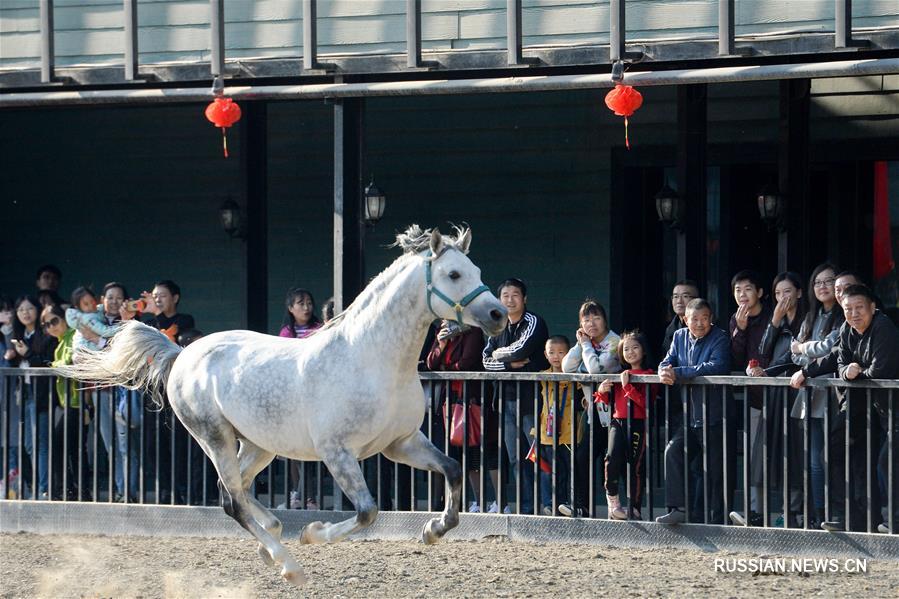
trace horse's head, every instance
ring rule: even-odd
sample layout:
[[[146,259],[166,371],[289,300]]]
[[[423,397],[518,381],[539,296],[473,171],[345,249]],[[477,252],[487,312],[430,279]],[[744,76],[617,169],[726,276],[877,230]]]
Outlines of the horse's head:
[[[471,238],[470,229],[457,229],[457,237],[445,237],[435,228],[430,234],[428,249],[424,251],[428,305],[436,317],[459,321],[467,325],[479,327],[490,336],[498,335],[507,324],[507,310],[482,282],[480,270],[467,256]]]

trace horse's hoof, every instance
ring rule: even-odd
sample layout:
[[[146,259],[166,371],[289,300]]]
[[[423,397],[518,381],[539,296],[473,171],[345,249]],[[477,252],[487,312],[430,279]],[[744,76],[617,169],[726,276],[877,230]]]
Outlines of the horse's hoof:
[[[258,553],[267,566],[274,566],[275,563],[266,547],[262,543],[258,543]]]
[[[434,529],[435,525],[439,524],[439,519],[432,519],[425,524],[422,531],[422,539],[423,543],[428,545],[436,543],[443,535],[437,533]]]
[[[301,587],[305,585],[307,581],[306,577],[302,569],[298,566],[294,569],[289,569],[286,565],[282,570],[281,575],[286,581],[298,587]]]
[[[316,521],[309,524],[304,527],[303,532],[300,539],[302,544],[315,544],[324,543],[326,539],[323,539],[321,534],[327,526],[320,521]]]

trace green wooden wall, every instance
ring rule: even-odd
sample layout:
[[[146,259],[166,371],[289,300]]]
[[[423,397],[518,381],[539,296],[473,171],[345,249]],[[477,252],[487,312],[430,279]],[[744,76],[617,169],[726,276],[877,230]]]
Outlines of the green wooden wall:
[[[204,119],[201,104],[157,107],[103,107],[0,111],[0,293],[15,295],[32,288],[35,267],[50,261],[64,270],[63,293],[84,282],[99,287],[109,280],[120,279],[134,292],[149,288],[156,279],[172,278],[184,287],[183,310],[194,314],[201,330],[212,331],[245,326],[245,243],[227,237],[219,224],[218,206],[229,196],[244,205],[242,121],[229,132],[230,159],[222,158],[220,134]],[[482,268],[484,281],[492,287],[509,275],[527,280],[531,307],[546,317],[552,331],[573,335],[578,304],[588,295],[607,303],[616,282],[610,277],[614,222],[610,222],[611,152],[623,146],[624,124],[601,103],[605,90],[590,91],[377,99],[367,103],[366,167],[389,198],[385,217],[366,237],[367,274],[373,277],[398,254],[387,247],[396,232],[415,222],[427,226],[466,222],[473,227],[472,257]],[[272,332],[282,316],[284,290],[293,285],[307,286],[321,304],[332,292],[332,107],[322,102],[286,102],[269,104],[268,157],[269,249],[268,314]],[[831,140],[899,139],[899,95],[895,77],[814,84],[811,135],[819,147]],[[709,143],[716,146],[777,142],[777,82],[709,87]],[[676,142],[674,88],[644,88],[645,104],[631,120],[630,135],[635,149],[671,148]],[[636,265],[652,273],[662,265]],[[758,160],[776,161],[776,154]]]
[[[318,34],[320,55],[405,53],[405,0],[319,0]],[[227,58],[297,57],[302,54],[302,4],[300,0],[225,0]],[[208,0],[141,0],[138,5],[140,61],[145,64],[172,61],[206,61],[210,60],[209,5]],[[123,47],[122,0],[55,0],[56,65],[122,63]],[[505,0],[423,0],[422,5],[422,48],[428,50],[506,48]],[[609,41],[609,0],[522,0],[523,43],[528,46],[603,44]],[[627,0],[627,35],[628,41],[717,38],[717,0]],[[737,36],[792,32],[833,31],[834,0],[735,0],[735,22]],[[40,67],[39,0],[4,0],[0,5],[0,68]],[[895,0],[853,0],[853,27],[899,27],[899,9]]]

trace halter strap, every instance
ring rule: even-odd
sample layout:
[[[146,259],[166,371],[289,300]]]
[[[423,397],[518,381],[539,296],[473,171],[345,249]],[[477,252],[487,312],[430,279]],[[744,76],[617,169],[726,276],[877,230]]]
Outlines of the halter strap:
[[[435,316],[440,317],[435,311],[432,306],[432,295],[436,296],[452,308],[456,314],[456,322],[461,325],[463,324],[462,319],[464,308],[472,302],[477,297],[481,294],[490,290],[486,285],[482,284],[470,292],[457,302],[453,300],[433,285],[431,266],[433,261],[429,259],[432,255],[431,251],[427,250],[425,257],[426,269],[426,287],[428,308]]]

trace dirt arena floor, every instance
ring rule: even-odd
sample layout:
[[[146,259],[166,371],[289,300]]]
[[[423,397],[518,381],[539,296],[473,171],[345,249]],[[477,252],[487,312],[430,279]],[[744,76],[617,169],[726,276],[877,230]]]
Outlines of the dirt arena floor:
[[[664,597],[676,596],[755,597],[782,595],[837,597],[899,597],[899,562],[868,560],[866,574],[846,572],[841,558],[834,573],[715,573],[715,559],[760,558],[756,555],[663,549],[625,549],[597,546],[521,543],[498,538],[474,542],[444,542],[428,548],[416,542],[351,541],[333,545],[305,546],[290,540],[287,546],[305,568],[309,583],[302,589],[293,588],[256,556],[256,543],[248,539],[222,539],[44,535],[22,533],[0,535],[0,597],[169,597],[173,598],[324,597],[560,597],[619,596]]]

